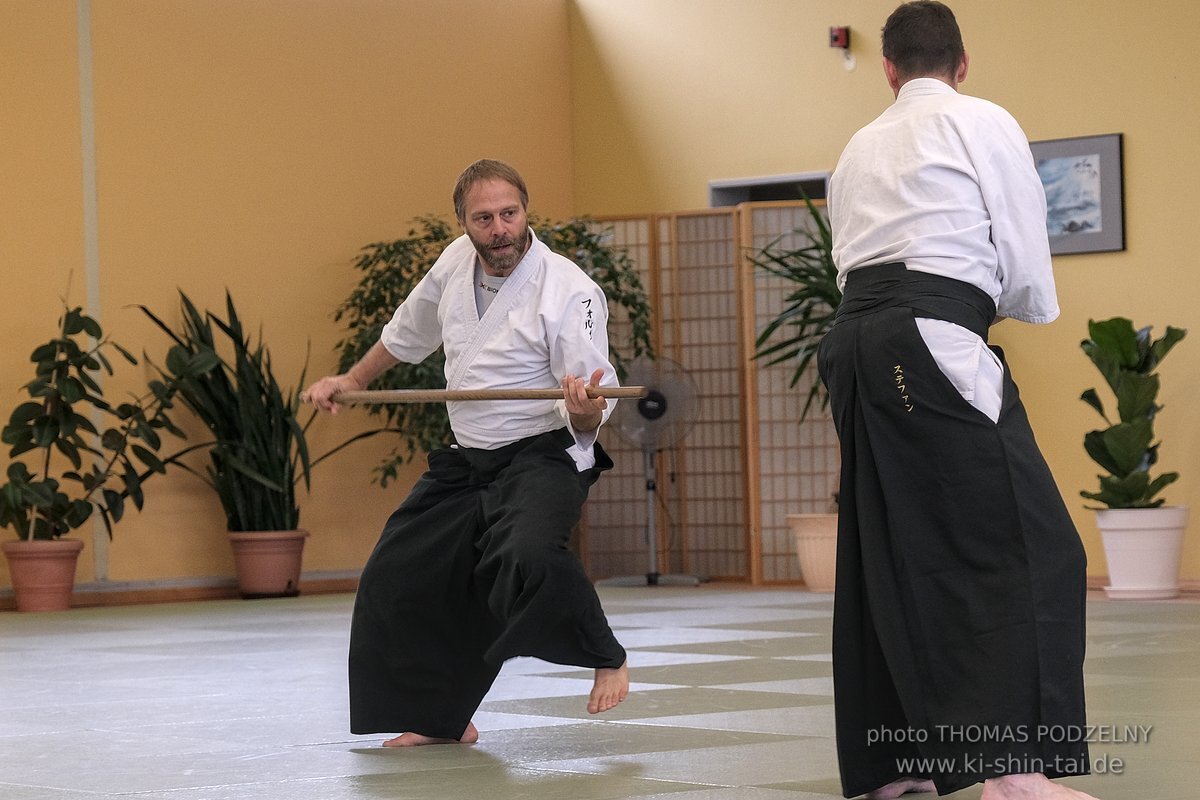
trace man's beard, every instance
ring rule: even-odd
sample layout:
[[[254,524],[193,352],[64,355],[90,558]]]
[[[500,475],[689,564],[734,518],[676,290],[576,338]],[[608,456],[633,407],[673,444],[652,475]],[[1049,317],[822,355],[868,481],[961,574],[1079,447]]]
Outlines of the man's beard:
[[[529,246],[529,230],[526,226],[515,238],[501,237],[495,238],[486,243],[480,241],[471,236],[471,240],[480,258],[488,268],[494,272],[506,275],[520,262]],[[512,245],[511,249],[498,251],[494,248]]]

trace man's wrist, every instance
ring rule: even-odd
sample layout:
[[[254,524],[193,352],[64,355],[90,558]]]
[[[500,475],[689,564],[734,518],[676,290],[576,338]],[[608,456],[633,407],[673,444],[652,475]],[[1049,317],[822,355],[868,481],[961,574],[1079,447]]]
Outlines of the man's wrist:
[[[587,416],[576,414],[569,414],[570,418],[571,424],[575,431],[582,433],[590,432],[596,430],[599,426],[602,420],[602,413],[598,411],[593,414]]]

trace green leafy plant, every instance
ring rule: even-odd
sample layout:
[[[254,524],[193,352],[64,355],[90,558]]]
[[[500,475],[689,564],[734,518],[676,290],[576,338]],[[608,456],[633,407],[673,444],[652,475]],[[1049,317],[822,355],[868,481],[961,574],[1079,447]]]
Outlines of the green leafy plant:
[[[1111,508],[1154,508],[1162,505],[1165,500],[1154,496],[1179,477],[1177,472],[1163,473],[1152,479],[1149,471],[1157,463],[1159,442],[1154,441],[1153,423],[1162,406],[1157,404],[1159,378],[1155,371],[1165,356],[1186,334],[1186,330],[1168,326],[1163,337],[1153,341],[1149,325],[1136,331],[1130,319],[1117,317],[1099,322],[1090,320],[1088,324],[1089,338],[1081,342],[1082,349],[1102,375],[1116,399],[1117,423],[1110,419],[1096,390],[1092,387],[1082,393],[1081,399],[1098,412],[1110,427],[1088,432],[1084,439],[1085,450],[1108,474],[1099,476],[1100,488],[1098,492],[1081,491],[1082,496]]]
[[[345,372],[377,342],[386,323],[457,233],[440,217],[429,215],[417,218],[406,238],[364,246],[354,266],[362,273],[358,283],[333,315],[336,321],[346,323],[347,335],[338,343],[340,371]],[[626,316],[632,333],[623,348],[610,340],[610,355],[619,375],[623,375],[627,358],[653,354],[650,337],[650,306],[635,265],[624,251],[608,243],[608,232],[599,230],[591,221],[581,218],[552,224],[531,218],[530,224],[539,239],[580,266],[604,290],[612,313]],[[415,455],[441,447],[450,440],[450,427],[444,404],[393,404],[368,406],[369,412],[384,417],[389,429],[401,431],[401,441],[374,470],[377,479],[383,486],[396,477],[400,468]],[[369,388],[445,389],[444,354],[440,348],[419,364],[399,364],[379,376]]]
[[[226,292],[226,317],[200,310],[180,291],[181,323],[174,329],[144,306],[140,309],[174,342],[167,354],[164,367],[156,367],[163,377],[177,385],[180,400],[208,429],[214,438],[196,447],[207,447],[210,459],[203,473],[179,460],[178,465],[205,481],[217,494],[225,512],[228,531],[262,531],[293,530],[299,527],[300,512],[295,489],[302,481],[306,490],[310,487],[312,468],[353,442],[387,430],[382,428],[361,432],[317,458],[311,458],[306,435],[316,415],[315,410],[302,425],[298,418],[301,402],[298,388],[282,389],[273,372],[271,357],[260,335],[254,343],[242,325],[231,296]],[[198,372],[188,366],[196,362],[215,365],[213,369]],[[302,369],[298,384],[305,383]]]
[[[784,300],[784,307],[760,332],[755,343],[755,358],[764,360],[767,365],[786,363],[794,366],[789,385],[795,387],[812,362],[822,338],[832,325],[843,295],[837,284],[837,270],[832,257],[832,236],[828,222],[811,200],[805,197],[809,217],[808,224],[780,237],[750,256],[751,263],[765,272],[788,281],[793,287]],[[816,401],[823,409],[829,401],[820,381],[814,381],[801,412],[802,420]],[[783,241],[794,238],[799,240],[799,246],[784,246]]]
[[[113,525],[123,517],[129,501],[140,511],[144,503],[144,485],[151,475],[164,473],[168,459],[159,458],[164,433],[185,438],[169,417],[178,388],[176,380],[151,381],[146,392],[114,405],[105,399],[100,379],[115,372],[109,355],[116,354],[133,366],[138,360],[117,342],[105,336],[99,323],[79,307],[64,307],[57,336],[32,350],[35,378],[23,387],[30,399],[15,407],[1,435],[12,459],[29,456],[26,460],[14,460],[7,469],[8,482],[0,490],[0,523],[27,540],[56,539],[83,525],[97,510],[111,539]],[[184,358],[177,363],[179,375],[190,379],[213,365],[203,356]]]

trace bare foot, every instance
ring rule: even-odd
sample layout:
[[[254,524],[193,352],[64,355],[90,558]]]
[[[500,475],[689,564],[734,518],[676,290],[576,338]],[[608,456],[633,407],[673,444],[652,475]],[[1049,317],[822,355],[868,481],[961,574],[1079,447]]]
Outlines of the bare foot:
[[[397,737],[384,742],[383,747],[406,747],[437,744],[451,744],[455,743],[472,744],[478,741],[478,731],[472,722],[467,727],[462,737],[458,739],[446,738],[435,738],[412,732],[406,732]]]
[[[629,682],[628,667],[627,662],[618,668],[596,668],[594,685],[590,694],[587,709],[589,713],[594,714],[604,712],[613,708],[626,698],[629,692]]]
[[[911,777],[905,777],[892,782],[867,794],[867,800],[892,800],[908,793],[925,793],[937,791],[931,780]]]
[[[1092,796],[1053,782],[1040,773],[1027,773],[999,777],[986,780],[981,795],[981,800],[1097,800]]]

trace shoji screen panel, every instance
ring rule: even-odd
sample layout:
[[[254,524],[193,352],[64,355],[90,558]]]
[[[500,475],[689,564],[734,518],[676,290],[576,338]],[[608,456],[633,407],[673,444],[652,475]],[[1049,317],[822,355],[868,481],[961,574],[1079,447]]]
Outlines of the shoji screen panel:
[[[680,503],[674,514],[682,524],[681,570],[715,579],[749,580],[750,576],[743,461],[741,378],[743,367],[738,319],[738,286],[737,211],[719,210],[668,215],[660,219],[662,353],[678,362],[697,384],[700,399],[698,421],[674,454],[680,479],[674,482]]]
[[[792,371],[787,365],[767,367],[753,360],[755,334],[777,313],[790,288],[785,281],[753,270],[746,256],[782,236],[781,246],[793,245],[792,232],[809,220],[803,203],[746,203],[734,209],[716,209],[633,218],[602,218],[596,224],[611,231],[613,243],[625,249],[641,272],[653,307],[656,353],[677,362],[695,379],[700,395],[700,417],[685,440],[657,455],[657,570],[756,583],[797,583],[800,579],[786,514],[827,510],[838,466],[836,440],[828,413],[816,410],[801,424],[800,411],[815,370],[794,387],[788,386]],[[617,464],[592,490],[587,505],[582,552],[592,578],[645,574],[648,568],[645,476],[641,452],[606,425],[600,439]],[[614,310],[609,337],[617,343],[628,338],[628,323]]]
[[[828,512],[839,466],[836,436],[828,412],[814,405],[803,423],[799,418],[810,387],[819,379],[814,364],[794,387],[789,386],[794,369],[788,364],[768,366],[754,360],[747,393],[756,396],[752,418],[755,446],[748,454],[754,481],[761,575],[755,577],[763,583],[800,581],[793,542],[785,518],[788,513]],[[756,252],[773,243],[784,249],[801,245],[794,231],[811,223],[806,207],[792,203],[751,203],[740,206],[743,214],[742,239],[750,252]],[[793,286],[787,281],[753,268],[748,261],[743,261],[748,296],[753,328],[745,332],[753,355],[753,339],[779,311]]]
[[[677,362],[698,385],[698,420],[683,441],[660,452],[656,457],[658,570],[665,574],[689,574],[716,580],[750,580],[740,385],[744,363],[738,317],[739,281],[736,210],[725,210],[659,215],[648,220],[604,219],[597,224],[612,227],[614,245],[623,246],[642,271],[653,309],[656,354]],[[648,567],[645,477],[643,455],[607,425],[601,440],[618,465],[593,488],[587,505],[584,556],[592,578],[644,574]],[[628,331],[616,317],[610,326],[610,336],[615,342]]]
[[[627,575],[644,575],[648,570],[650,556],[646,539],[646,498],[644,462],[640,449],[622,439],[610,424],[601,429],[600,442],[613,459],[614,465],[591,490],[585,509],[585,521],[581,538],[581,555],[590,576],[596,579]],[[605,218],[596,222],[596,229],[605,233],[613,245],[624,250],[638,269],[653,308],[657,282],[656,222],[650,216]],[[631,351],[623,344],[631,338],[631,327],[621,307],[610,306],[609,339],[627,358]],[[666,539],[660,527],[660,544]]]

